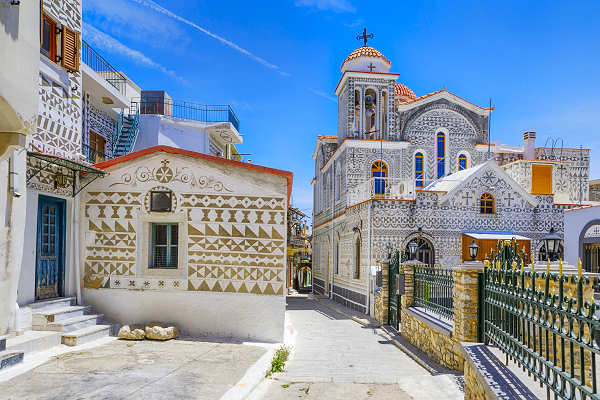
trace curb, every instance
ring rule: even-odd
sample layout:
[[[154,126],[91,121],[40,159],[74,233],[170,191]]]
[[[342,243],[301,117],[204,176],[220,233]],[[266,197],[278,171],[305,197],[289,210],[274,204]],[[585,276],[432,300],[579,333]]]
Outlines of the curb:
[[[366,327],[381,328],[385,335],[390,339],[393,344],[428,372],[433,375],[437,375],[443,373],[444,368],[440,366],[440,369],[435,369],[410,349],[393,337],[400,333],[394,332],[391,327],[377,323],[378,324],[372,324],[370,323],[355,317],[335,307],[320,301],[317,297],[313,296],[311,298],[321,305],[349,318],[361,325]]]

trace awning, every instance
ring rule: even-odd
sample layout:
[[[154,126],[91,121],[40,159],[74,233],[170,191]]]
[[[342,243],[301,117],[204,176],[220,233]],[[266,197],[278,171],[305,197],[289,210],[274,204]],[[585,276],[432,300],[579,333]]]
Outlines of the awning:
[[[74,197],[89,184],[99,177],[103,176],[107,173],[102,170],[54,155],[34,152],[28,152],[27,156],[43,161],[40,164],[40,168],[27,177],[27,182],[52,165],[69,170],[70,170],[73,189],[73,197]]]
[[[509,232],[463,232],[464,235],[471,237],[478,240],[511,240],[513,239],[527,241],[531,241],[531,239],[526,237]]]

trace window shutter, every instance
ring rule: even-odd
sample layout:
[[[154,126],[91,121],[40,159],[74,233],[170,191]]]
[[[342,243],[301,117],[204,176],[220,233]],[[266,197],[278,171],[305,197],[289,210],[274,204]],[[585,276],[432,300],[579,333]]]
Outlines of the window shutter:
[[[62,38],[62,44],[61,53],[62,59],[62,66],[68,70],[73,71],[78,71],[79,69],[80,45],[79,34],[63,25]]]

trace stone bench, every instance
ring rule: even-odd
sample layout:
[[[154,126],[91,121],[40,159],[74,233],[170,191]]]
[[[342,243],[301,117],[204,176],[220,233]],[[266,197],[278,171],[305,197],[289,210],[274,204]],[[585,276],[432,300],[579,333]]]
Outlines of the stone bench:
[[[538,398],[519,378],[491,352],[488,346],[478,343],[468,343],[461,343],[465,361],[465,368],[464,372],[465,382],[465,400],[537,400]]]

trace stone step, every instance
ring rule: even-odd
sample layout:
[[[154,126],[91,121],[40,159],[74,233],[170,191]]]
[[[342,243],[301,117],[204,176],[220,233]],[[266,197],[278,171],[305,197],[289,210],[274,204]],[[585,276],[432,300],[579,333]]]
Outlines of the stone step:
[[[75,297],[63,297],[54,299],[37,301],[28,305],[34,313],[49,309],[56,308],[62,308],[70,306],[75,305],[76,301]]]
[[[10,367],[19,363],[23,361],[23,356],[24,356],[23,352],[2,351],[4,352],[0,352],[0,370]]]
[[[93,325],[81,329],[66,333],[62,333],[62,344],[69,346],[75,346],[90,342],[101,338],[109,336],[110,329],[110,325]]]
[[[89,314],[91,310],[91,306],[70,306],[59,308],[47,309],[40,312],[34,312],[32,320],[33,330],[44,330],[45,326],[53,322],[84,315]]]
[[[31,331],[26,331],[21,335],[15,336],[7,339],[6,344],[8,351],[19,351],[28,354],[44,351],[61,344],[61,332],[43,331],[37,331],[29,330]]]
[[[45,329],[47,330],[59,332],[71,332],[89,326],[95,325],[102,322],[103,314],[88,314],[65,319],[54,322],[48,324]]]

